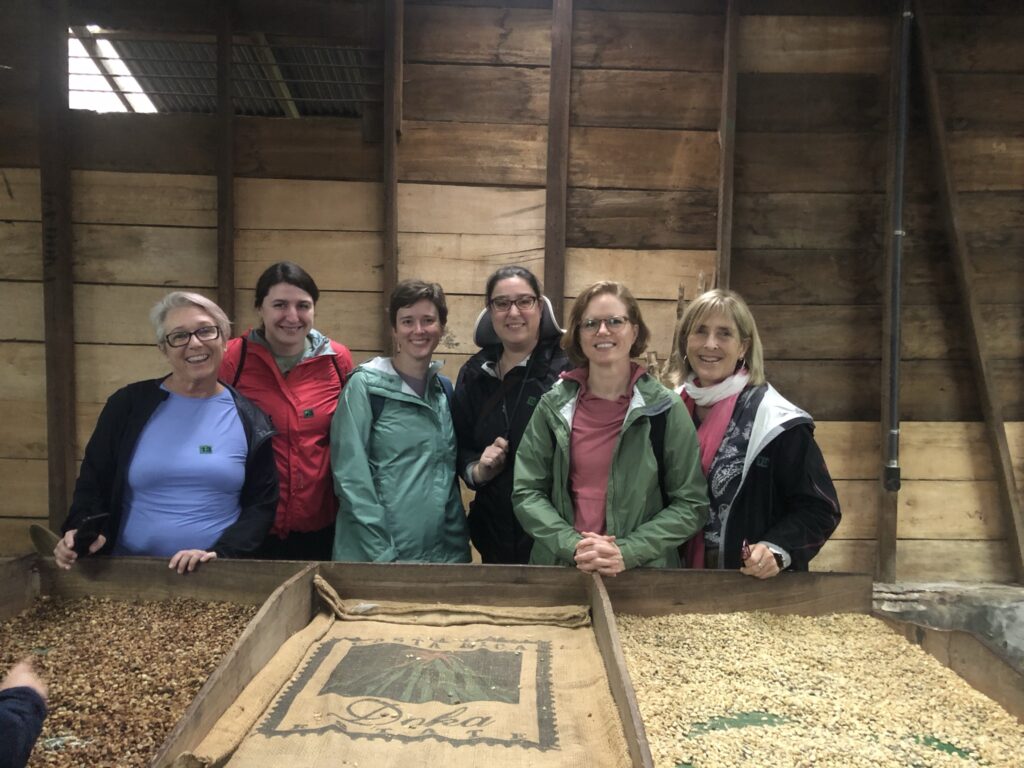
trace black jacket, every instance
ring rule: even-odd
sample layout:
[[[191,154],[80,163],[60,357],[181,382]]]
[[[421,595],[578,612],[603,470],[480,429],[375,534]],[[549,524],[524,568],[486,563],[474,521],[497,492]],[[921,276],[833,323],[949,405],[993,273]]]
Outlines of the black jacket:
[[[489,482],[476,489],[476,497],[470,506],[469,523],[471,540],[485,563],[528,563],[533,543],[513,514],[511,501],[515,455],[524,431],[539,399],[557,380],[559,373],[571,367],[556,337],[539,341],[526,366],[517,366],[500,380],[481,369],[485,362],[497,363],[502,351],[500,345],[490,345],[482,349],[466,362],[460,371],[454,393],[452,412],[458,443],[458,469],[460,477],[465,478],[467,466],[478,460],[484,449],[501,435],[509,441],[509,449],[503,471]]]
[[[809,562],[823,546],[840,522],[840,507],[835,489],[819,447],[813,437],[813,427],[809,424],[798,424],[787,429],[772,440],[754,460],[730,508],[722,554],[724,568],[739,568],[742,564],[740,555],[744,537],[751,543],[763,540],[776,544],[786,550],[792,558],[791,570],[807,571]]]
[[[0,691],[0,768],[23,768],[27,763],[33,747],[41,731],[47,708],[42,696],[31,688],[19,686]]]
[[[133,383],[115,392],[107,401],[87,446],[67,519],[62,527],[62,532],[77,528],[81,520],[95,514],[110,513],[103,530],[107,540],[100,554],[110,554],[121,529],[124,489],[131,460],[142,430],[156,409],[168,396],[168,392],[160,388],[161,378]],[[278,498],[278,479],[271,439],[274,432],[268,418],[251,402],[228,385],[224,384],[233,396],[248,444],[244,481],[240,494],[241,511],[237,520],[223,532],[213,549],[219,557],[236,557],[253,553],[263,541],[274,519]]]

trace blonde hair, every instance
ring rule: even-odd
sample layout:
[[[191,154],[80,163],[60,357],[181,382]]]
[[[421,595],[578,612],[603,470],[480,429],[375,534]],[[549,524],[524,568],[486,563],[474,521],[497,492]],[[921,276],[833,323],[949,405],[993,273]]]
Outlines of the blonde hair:
[[[684,382],[692,370],[686,357],[687,338],[711,315],[722,314],[731,320],[736,326],[741,343],[748,345],[744,355],[745,363],[750,375],[750,384],[755,386],[765,383],[763,348],[753,316],[747,304],[738,293],[725,289],[713,289],[702,294],[689,304],[676,326],[671,365],[671,378],[677,385]]]

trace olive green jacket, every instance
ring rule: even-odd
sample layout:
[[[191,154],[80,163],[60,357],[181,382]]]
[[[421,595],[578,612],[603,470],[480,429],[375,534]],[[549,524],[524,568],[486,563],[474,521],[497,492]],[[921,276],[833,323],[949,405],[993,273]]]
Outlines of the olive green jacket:
[[[700,530],[707,520],[706,482],[699,463],[699,449],[693,423],[680,398],[646,373],[638,379],[614,451],[609,475],[605,510],[606,534],[615,536],[626,567],[680,567],[677,546]],[[535,541],[530,563],[574,565],[574,552],[581,535],[574,529],[574,510],[569,485],[571,427],[580,385],[569,379],[562,379],[542,397],[525,432],[516,456],[513,501],[516,517]],[[665,413],[664,463],[667,506],[663,504],[656,458],[651,444],[649,416]]]

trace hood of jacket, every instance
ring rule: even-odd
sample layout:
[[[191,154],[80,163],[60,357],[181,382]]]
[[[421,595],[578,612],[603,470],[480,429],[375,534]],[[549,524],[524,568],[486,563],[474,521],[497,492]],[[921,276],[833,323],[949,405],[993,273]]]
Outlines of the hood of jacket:
[[[623,428],[642,415],[650,417],[664,412],[671,408],[675,398],[673,392],[662,385],[656,380],[641,366],[634,363],[634,385]],[[565,371],[549,392],[541,401],[541,406],[545,405],[551,409],[567,427],[571,428],[576,407],[581,388],[581,382],[588,375],[587,368]]]
[[[401,377],[396,370],[390,357],[378,356],[361,364],[355,368],[351,375],[359,375],[363,377],[368,390],[371,394],[404,399],[423,400],[416,393]],[[431,361],[427,371],[427,387],[429,392],[432,381],[439,373],[444,363],[440,361]]]

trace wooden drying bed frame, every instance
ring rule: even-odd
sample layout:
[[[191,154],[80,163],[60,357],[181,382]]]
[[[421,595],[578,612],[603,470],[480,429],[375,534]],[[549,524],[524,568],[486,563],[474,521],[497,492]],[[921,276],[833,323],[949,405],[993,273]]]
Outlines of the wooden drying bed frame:
[[[312,576],[320,573],[339,593],[363,599],[546,606],[566,604],[590,604],[595,638],[600,649],[634,766],[648,768],[653,762],[616,629],[614,614],[719,613],[757,610],[811,616],[837,612],[872,613],[872,580],[866,574],[788,574],[762,583],[734,573],[703,571],[634,571],[606,580],[566,568],[513,566],[435,565],[218,561],[184,577],[167,568],[164,559],[134,558],[85,560],[69,572],[57,569],[52,560],[31,556],[0,562],[0,621],[21,612],[39,594],[65,598],[104,597],[115,599],[165,600],[177,596],[263,606],[199,692],[150,764],[165,767],[180,753],[195,747],[259,669],[272,657],[282,642],[309,622],[317,608]],[[1024,722],[1024,676],[967,632],[937,630],[886,619],[889,624]]]

